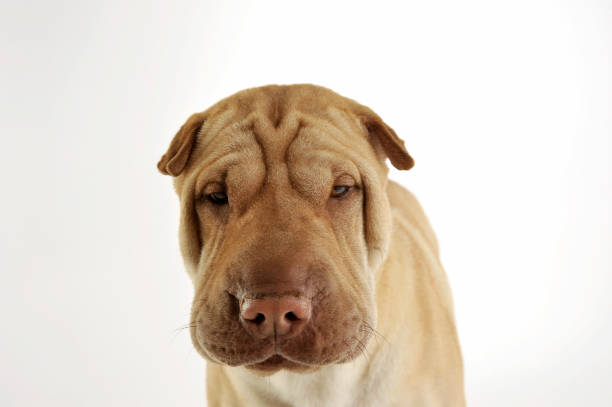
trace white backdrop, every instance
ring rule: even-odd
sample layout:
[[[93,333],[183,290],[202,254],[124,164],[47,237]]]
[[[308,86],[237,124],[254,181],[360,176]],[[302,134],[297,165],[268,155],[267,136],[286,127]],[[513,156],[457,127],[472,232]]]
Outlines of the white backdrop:
[[[317,83],[373,107],[404,139],[417,164],[411,172],[390,174],[418,195],[440,239],[442,256],[453,290],[465,364],[467,397],[470,406],[606,406],[612,403],[611,202],[612,7],[610,1],[512,1],[322,2],[152,1],[3,1],[0,9],[2,174],[0,284],[0,406],[204,406],[204,363],[191,347],[187,330],[175,330],[187,323],[192,290],[180,258],[177,239],[178,205],[169,177],[158,175],[155,165],[177,129],[189,115],[242,88],[273,83]]]

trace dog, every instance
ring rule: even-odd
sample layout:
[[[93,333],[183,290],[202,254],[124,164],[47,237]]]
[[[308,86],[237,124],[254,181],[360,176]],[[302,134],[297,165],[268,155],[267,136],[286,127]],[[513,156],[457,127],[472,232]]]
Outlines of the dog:
[[[312,85],[273,85],[243,90],[188,118],[174,137],[158,164],[159,172],[172,176],[180,202],[179,242],[184,263],[195,289],[190,324],[192,343],[206,361],[208,406],[464,406],[463,366],[449,285],[439,258],[437,240],[417,200],[410,192],[388,178],[387,157],[396,168],[407,171],[415,164],[398,135],[372,110],[325,88]]]

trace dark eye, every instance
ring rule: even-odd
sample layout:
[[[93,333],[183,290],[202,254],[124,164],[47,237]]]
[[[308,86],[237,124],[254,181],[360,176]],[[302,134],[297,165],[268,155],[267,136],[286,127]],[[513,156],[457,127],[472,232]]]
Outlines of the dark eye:
[[[334,185],[331,195],[331,197],[336,198],[340,198],[344,196],[349,192],[351,188],[350,186],[336,185],[335,187]]]
[[[211,202],[217,205],[224,205],[228,203],[228,198],[226,193],[222,192],[213,192],[215,193],[208,194],[207,197]]]

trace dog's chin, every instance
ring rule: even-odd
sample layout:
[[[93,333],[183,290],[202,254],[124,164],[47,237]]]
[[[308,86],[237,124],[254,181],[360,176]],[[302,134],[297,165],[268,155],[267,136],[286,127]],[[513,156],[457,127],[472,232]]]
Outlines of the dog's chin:
[[[262,376],[269,376],[281,370],[286,370],[298,373],[311,373],[318,370],[322,367],[303,364],[289,360],[282,356],[277,354],[276,354],[259,363],[245,365],[246,368],[257,375]]]

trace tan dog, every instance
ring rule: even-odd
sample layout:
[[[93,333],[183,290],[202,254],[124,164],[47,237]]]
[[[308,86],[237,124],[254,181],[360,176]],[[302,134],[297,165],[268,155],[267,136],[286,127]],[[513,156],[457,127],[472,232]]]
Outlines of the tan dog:
[[[395,133],[371,110],[324,88],[308,85],[257,87],[239,92],[203,112],[191,116],[176,135],[158,165],[160,172],[174,176],[174,186],[181,200],[180,242],[184,262],[195,286],[190,333],[196,350],[208,361],[207,390],[209,406],[464,406],[462,362],[454,321],[451,293],[439,259],[436,239],[414,195],[387,179],[386,157],[399,169],[410,169],[414,162]]]

